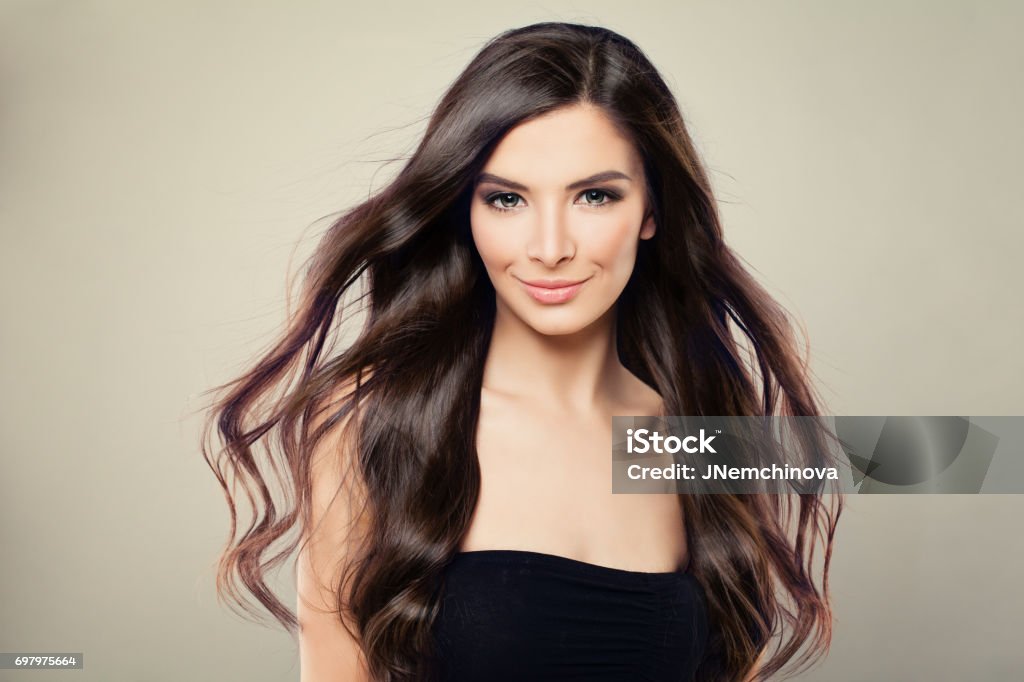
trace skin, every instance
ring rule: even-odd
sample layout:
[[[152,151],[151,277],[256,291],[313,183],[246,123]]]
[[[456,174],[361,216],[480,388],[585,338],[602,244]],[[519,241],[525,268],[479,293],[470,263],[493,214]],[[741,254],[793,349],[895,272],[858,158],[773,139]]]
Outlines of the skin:
[[[685,530],[677,495],[611,495],[611,416],[616,415],[661,415],[664,409],[660,396],[628,371],[618,360],[615,341],[615,305],[634,267],[639,240],[653,238],[656,228],[648,203],[642,161],[634,146],[601,110],[588,104],[564,107],[515,127],[499,142],[476,183],[470,214],[473,238],[496,292],[496,323],[485,367],[477,441],[482,480],[480,500],[461,550],[516,549],[554,554],[609,567],[640,571],[672,571],[687,565]],[[573,300],[558,304],[542,304],[528,295],[521,280],[552,279],[587,280]],[[629,177],[592,181],[569,188],[580,180],[611,170]]]

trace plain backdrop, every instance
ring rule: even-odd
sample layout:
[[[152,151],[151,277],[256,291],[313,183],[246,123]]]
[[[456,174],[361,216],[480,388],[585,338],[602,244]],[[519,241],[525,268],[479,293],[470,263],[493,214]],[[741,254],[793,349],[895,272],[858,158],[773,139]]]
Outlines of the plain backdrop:
[[[297,681],[297,648],[289,634],[243,621],[216,603],[213,566],[228,530],[225,502],[197,447],[203,390],[237,376],[281,328],[287,283],[332,214],[363,199],[398,170],[382,161],[408,154],[444,89],[488,38],[508,28],[549,19],[599,24],[621,32],[644,49],[673,89],[714,178],[729,243],[808,331],[815,371],[832,413],[875,415],[1024,415],[1021,306],[1024,205],[1020,200],[1024,105],[1022,5],[1008,2],[525,2],[501,4],[446,0],[431,3],[274,1],[3,1],[0,5],[0,435],[0,651],[83,651],[82,671],[0,671],[0,680]],[[1024,599],[1020,496],[919,496],[852,497],[840,529],[832,578],[837,614],[833,651],[804,681],[1019,679],[1023,666]],[[289,601],[289,575],[278,582]]]

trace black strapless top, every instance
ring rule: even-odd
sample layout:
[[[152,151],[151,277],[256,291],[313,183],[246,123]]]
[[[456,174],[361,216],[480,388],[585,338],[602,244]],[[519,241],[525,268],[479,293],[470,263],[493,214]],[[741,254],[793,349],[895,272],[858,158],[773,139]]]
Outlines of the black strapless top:
[[[553,680],[690,682],[707,645],[708,619],[702,588],[689,572],[635,572],[592,564],[560,556],[520,550],[482,550],[458,553],[445,571],[441,605],[434,627],[437,679],[446,682]]]

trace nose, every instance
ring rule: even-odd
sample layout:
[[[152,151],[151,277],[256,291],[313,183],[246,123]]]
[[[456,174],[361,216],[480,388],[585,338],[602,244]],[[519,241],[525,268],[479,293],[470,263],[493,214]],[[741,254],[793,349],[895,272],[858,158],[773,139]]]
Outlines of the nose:
[[[554,268],[564,261],[571,260],[575,254],[576,246],[564,213],[557,207],[550,207],[536,213],[536,219],[527,248],[527,255],[529,259],[541,263],[550,268]]]

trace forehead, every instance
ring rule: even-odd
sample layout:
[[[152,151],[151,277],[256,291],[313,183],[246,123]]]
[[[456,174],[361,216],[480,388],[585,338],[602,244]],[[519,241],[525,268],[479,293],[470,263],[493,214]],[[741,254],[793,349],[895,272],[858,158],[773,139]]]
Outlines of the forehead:
[[[573,105],[555,110],[516,126],[500,141],[484,167],[486,171],[533,186],[547,184],[562,186],[573,180],[607,170],[619,170],[635,178],[642,177],[642,161],[634,146],[601,109],[588,105]]]

